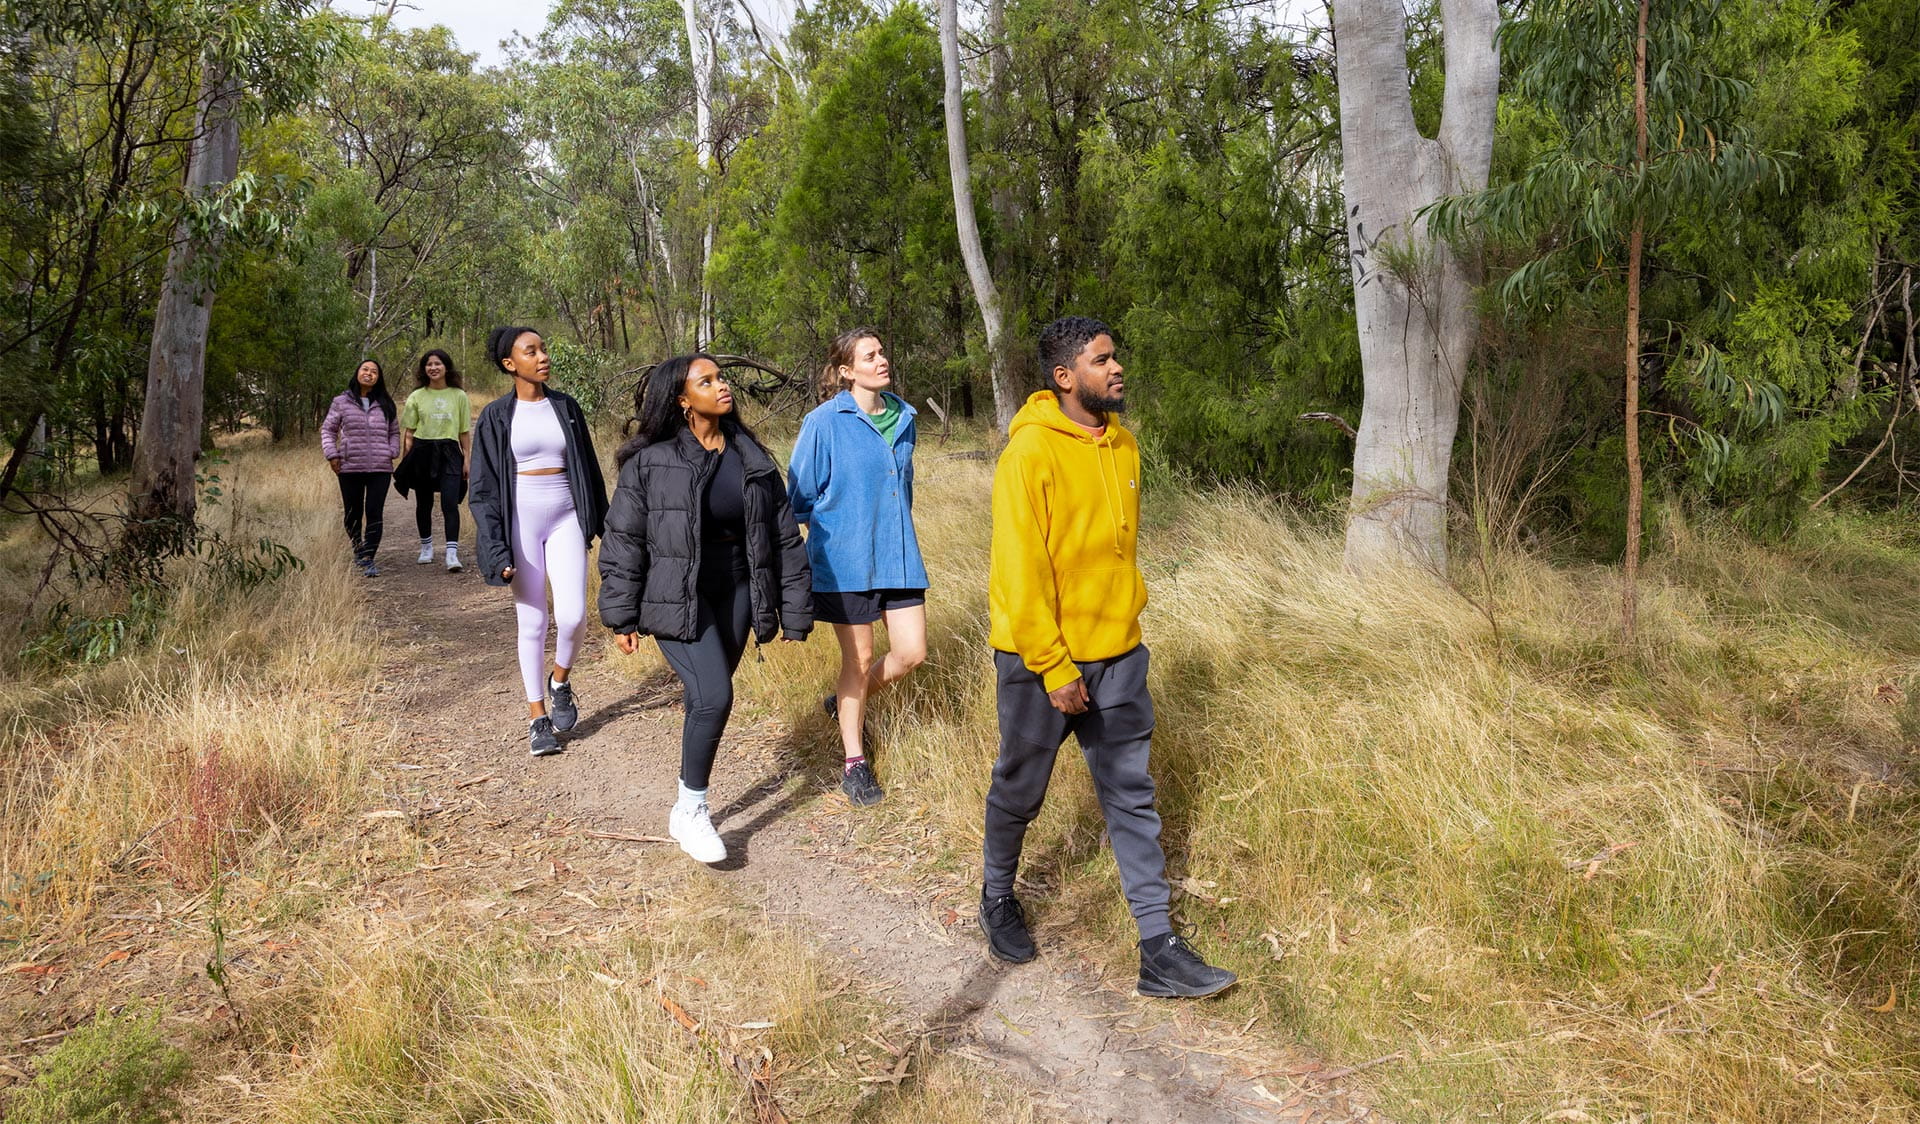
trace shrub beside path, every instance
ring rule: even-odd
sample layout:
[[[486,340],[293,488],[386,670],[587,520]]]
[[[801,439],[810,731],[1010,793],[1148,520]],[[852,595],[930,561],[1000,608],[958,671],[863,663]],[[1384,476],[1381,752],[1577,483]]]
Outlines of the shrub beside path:
[[[741,698],[716,770],[715,818],[732,854],[720,867],[702,868],[662,838],[678,767],[679,690],[671,676],[659,670],[636,682],[614,662],[596,621],[575,676],[583,719],[558,757],[535,760],[527,756],[509,599],[471,572],[448,576],[440,566],[397,562],[366,590],[380,599],[397,658],[385,676],[401,757],[387,763],[425,842],[516,848],[538,837],[575,836],[601,868],[626,867],[635,891],[693,876],[712,880],[846,969],[849,985],[895,1006],[909,1031],[883,1045],[899,1062],[872,1082],[884,1088],[913,1080],[922,1059],[945,1055],[969,1058],[1028,1088],[1044,1118],[1154,1122],[1276,1121],[1324,1124],[1381,1120],[1355,1086],[1365,1066],[1336,1066],[1284,1042],[1285,1028],[1229,1025],[1210,1017],[1204,1005],[1176,1005],[1131,996],[1131,979],[1112,979],[1039,921],[1043,953],[1033,964],[1009,968],[988,956],[960,879],[917,879],[888,857],[888,845],[853,846],[857,816],[834,786],[835,754],[817,738],[803,742],[774,719],[755,720],[752,699]],[[621,904],[575,890],[581,911],[619,910]],[[587,871],[578,855],[568,869]]]

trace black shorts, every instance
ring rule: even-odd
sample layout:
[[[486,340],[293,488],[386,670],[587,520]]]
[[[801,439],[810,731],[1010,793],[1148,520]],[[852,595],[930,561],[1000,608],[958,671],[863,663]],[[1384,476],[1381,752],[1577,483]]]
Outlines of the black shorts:
[[[815,590],[812,594],[815,622],[831,624],[861,625],[880,621],[885,611],[925,605],[925,589],[882,589],[856,592],[831,592]]]

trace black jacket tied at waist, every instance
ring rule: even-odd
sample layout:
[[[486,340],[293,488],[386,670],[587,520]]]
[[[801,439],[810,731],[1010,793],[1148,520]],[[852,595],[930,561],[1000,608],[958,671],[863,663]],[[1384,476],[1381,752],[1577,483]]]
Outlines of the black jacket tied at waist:
[[[396,491],[404,498],[411,490],[434,491],[441,490],[445,482],[451,481],[456,489],[451,497],[455,503],[465,498],[467,488],[464,456],[457,439],[425,440],[415,439],[394,472],[393,483]]]

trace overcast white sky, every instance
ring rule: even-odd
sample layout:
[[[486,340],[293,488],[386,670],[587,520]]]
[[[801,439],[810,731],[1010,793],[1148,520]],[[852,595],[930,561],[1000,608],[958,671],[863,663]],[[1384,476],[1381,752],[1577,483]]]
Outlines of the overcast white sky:
[[[440,23],[452,30],[462,49],[479,55],[480,66],[493,66],[505,61],[499,44],[517,32],[533,37],[545,26],[548,4],[543,0],[402,0],[395,22],[407,27],[425,27]],[[795,0],[749,0],[755,15],[766,24],[783,30],[791,19]],[[372,13],[386,11],[386,0],[352,0],[339,7],[339,11]]]
[[[421,27],[443,24],[451,29],[463,50],[477,54],[482,67],[498,65],[505,60],[499,44],[517,32],[532,37],[544,27],[548,8],[547,0],[402,0],[395,20],[404,26]],[[1324,0],[1269,0],[1269,18],[1279,23],[1324,25]],[[793,15],[796,0],[746,0],[762,23],[784,32]],[[387,0],[347,0],[339,5],[342,11],[372,13],[386,10]]]

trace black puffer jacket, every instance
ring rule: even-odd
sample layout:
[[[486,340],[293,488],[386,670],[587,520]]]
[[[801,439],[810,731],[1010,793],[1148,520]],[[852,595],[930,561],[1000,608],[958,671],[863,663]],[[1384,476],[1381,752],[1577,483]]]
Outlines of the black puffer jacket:
[[[703,448],[689,431],[681,430],[674,438],[640,448],[620,468],[599,555],[601,620],[618,635],[635,632],[686,642],[696,638],[704,491],[720,459]],[[803,640],[812,628],[811,577],[806,551],[777,465],[765,450],[743,433],[730,436],[742,461],[751,622],[756,640],[765,644],[778,633]]]
[[[515,483],[515,462],[511,447],[511,427],[517,398],[511,391],[485,406],[474,424],[468,505],[477,526],[479,566],[487,584],[501,586],[511,584],[501,571],[515,564],[512,551]],[[578,402],[562,392],[547,390],[566,437],[564,467],[577,516],[588,546],[599,536],[607,508],[605,484],[584,413]]]

